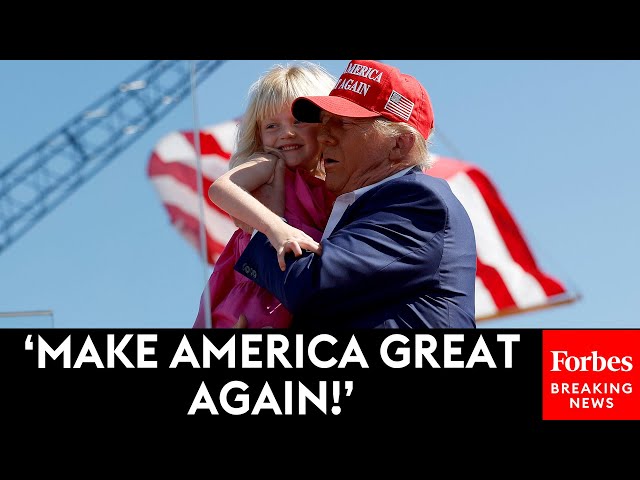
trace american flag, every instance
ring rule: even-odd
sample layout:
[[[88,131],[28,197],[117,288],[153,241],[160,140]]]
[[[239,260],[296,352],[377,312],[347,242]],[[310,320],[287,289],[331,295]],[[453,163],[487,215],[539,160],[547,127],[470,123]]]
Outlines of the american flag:
[[[445,179],[468,212],[474,227],[478,254],[476,284],[476,320],[479,321],[574,302],[578,296],[566,288],[561,281],[543,271],[538,264],[520,228],[489,177],[478,167],[470,163],[434,154],[435,164],[427,173]],[[197,184],[197,157],[193,131],[175,131],[159,139],[149,159],[147,172],[173,225],[184,238],[199,252],[199,216],[200,208]],[[230,217],[211,202],[207,194],[209,186],[220,175],[228,170],[228,163],[234,145],[237,123],[235,119],[204,128],[199,132],[200,155],[202,168],[202,191],[204,195],[204,220],[206,233],[208,261],[212,266],[236,228]]]
[[[396,91],[392,91],[392,93],[389,98],[384,108],[386,110],[396,115],[405,121],[408,121],[410,117],[414,107],[414,103],[409,100],[405,97]]]

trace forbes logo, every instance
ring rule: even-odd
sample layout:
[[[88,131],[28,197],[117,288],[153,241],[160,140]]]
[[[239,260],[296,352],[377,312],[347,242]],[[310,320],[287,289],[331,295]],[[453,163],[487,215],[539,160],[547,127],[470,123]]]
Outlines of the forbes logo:
[[[252,279],[256,279],[257,278],[257,274],[256,270],[245,263],[242,267],[244,274],[252,278]]]
[[[617,356],[613,356],[606,358],[599,355],[597,351],[592,351],[590,356],[584,356],[578,357],[568,355],[568,351],[552,351],[553,359],[553,366],[550,371],[558,371],[565,370],[570,372],[581,371],[589,371],[600,372],[606,369],[615,372],[619,371],[626,372],[632,370],[632,356],[625,356],[621,358]]]

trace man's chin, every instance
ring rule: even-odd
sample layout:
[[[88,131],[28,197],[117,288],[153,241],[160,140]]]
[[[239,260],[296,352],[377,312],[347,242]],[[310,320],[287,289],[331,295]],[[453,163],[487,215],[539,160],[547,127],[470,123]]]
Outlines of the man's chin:
[[[343,188],[343,186],[331,181],[331,180],[328,174],[325,179],[325,186],[328,191],[336,195],[340,195],[344,192],[342,186]]]

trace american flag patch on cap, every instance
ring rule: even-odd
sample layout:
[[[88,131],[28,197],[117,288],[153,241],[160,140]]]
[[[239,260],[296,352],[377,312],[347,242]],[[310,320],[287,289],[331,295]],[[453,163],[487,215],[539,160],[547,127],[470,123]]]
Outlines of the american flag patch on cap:
[[[414,103],[409,100],[405,97],[396,91],[392,91],[392,92],[384,108],[386,110],[396,115],[406,121],[408,121],[411,115],[412,111],[414,107]]]

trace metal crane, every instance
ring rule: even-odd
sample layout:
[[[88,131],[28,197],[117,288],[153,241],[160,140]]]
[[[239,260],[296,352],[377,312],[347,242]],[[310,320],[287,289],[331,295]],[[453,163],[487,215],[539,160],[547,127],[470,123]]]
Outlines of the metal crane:
[[[173,109],[190,93],[192,74],[195,68],[195,85],[199,84],[222,64],[224,60],[205,60],[193,61],[166,60],[150,62],[16,159],[0,171],[0,254],[64,200]]]

